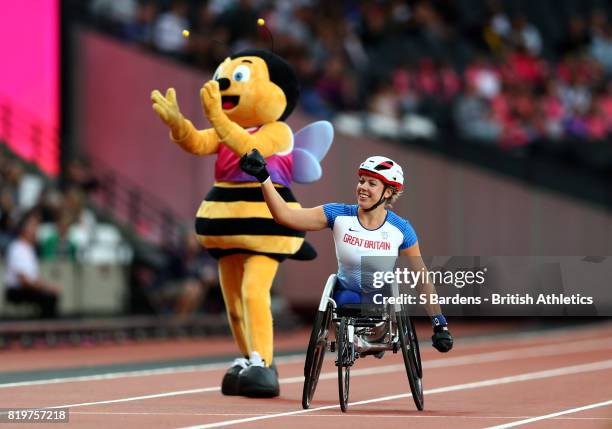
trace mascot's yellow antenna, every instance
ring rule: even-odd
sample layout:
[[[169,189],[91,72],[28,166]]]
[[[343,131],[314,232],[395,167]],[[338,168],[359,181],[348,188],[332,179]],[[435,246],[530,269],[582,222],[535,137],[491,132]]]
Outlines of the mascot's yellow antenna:
[[[271,51],[274,52],[274,43],[273,36],[271,32],[267,26],[265,25],[265,21],[263,18],[259,18],[257,21],[257,25],[263,28],[268,35],[270,39],[271,45]]]

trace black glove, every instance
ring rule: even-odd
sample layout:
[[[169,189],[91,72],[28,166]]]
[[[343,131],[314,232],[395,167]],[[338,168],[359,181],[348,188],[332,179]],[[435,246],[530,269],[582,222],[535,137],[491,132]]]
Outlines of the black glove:
[[[257,149],[253,149],[251,153],[243,155],[240,160],[239,165],[242,171],[246,173],[255,177],[261,184],[270,177],[270,176],[266,168],[266,162],[264,158]]]
[[[434,330],[434,334],[432,337],[432,346],[440,352],[445,353],[451,350],[453,346],[453,338],[449,331],[447,327],[437,327]]]

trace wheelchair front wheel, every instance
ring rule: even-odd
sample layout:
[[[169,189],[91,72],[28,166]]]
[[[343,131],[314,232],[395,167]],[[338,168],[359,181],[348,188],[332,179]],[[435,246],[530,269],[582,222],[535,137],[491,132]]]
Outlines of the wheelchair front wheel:
[[[338,359],[336,363],[338,370],[338,378],[339,400],[342,412],[346,412],[348,407],[350,380],[350,368],[353,362],[353,345],[350,341],[348,333],[348,320],[346,317],[342,317],[338,331],[337,338]]]
[[[325,311],[317,311],[311,334],[307,351],[304,369],[304,382],[302,400],[302,405],[304,409],[308,409],[315,392],[319,378],[328,342],[328,338],[329,330],[332,318],[332,311],[331,304],[328,304]]]
[[[396,315],[398,331],[403,358],[414,402],[418,410],[422,411],[424,407],[424,401],[422,381],[422,368],[420,354],[416,332],[414,325],[409,317],[402,311],[397,311]]]

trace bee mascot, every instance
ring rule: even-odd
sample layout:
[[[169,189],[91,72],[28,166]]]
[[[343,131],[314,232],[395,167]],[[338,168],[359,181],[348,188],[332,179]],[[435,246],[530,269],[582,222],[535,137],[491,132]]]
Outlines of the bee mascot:
[[[317,127],[307,127],[300,131],[303,141],[310,140],[311,150],[294,148],[294,133],[284,121],[295,108],[299,89],[295,71],[284,59],[266,50],[248,49],[226,58],[219,66],[211,79],[200,90],[201,105],[212,128],[199,130],[180,113],[174,88],[168,89],[165,96],[155,89],[151,95],[154,110],[169,128],[171,139],[184,150],[195,155],[216,155],[215,184],[197,210],[196,229],[199,240],[218,261],[221,287],[233,336],[243,357],[235,360],[224,376],[222,383],[222,394],[255,397],[274,397],[279,395],[278,375],[273,364],[273,329],[270,302],[270,291],[280,262],[286,258],[313,259],[317,253],[304,242],[304,233],[275,224],[263,198],[259,183],[238,168],[240,157],[256,148],[266,159],[271,178],[286,201],[295,207],[300,207],[289,187],[296,175],[294,163],[297,157],[303,160],[302,164],[311,166],[306,171],[305,182],[317,180],[321,173],[319,163],[331,143],[333,131],[330,124],[322,139],[314,135]],[[323,149],[316,145],[324,140]]]

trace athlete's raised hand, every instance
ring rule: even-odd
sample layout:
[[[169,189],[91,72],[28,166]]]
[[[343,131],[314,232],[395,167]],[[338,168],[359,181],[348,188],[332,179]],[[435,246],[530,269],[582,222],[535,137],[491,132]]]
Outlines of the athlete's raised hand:
[[[174,88],[168,88],[164,97],[158,90],[151,91],[151,99],[153,103],[152,107],[166,125],[171,129],[173,138],[180,140],[185,136],[186,130],[184,117],[181,113],[178,105]]]
[[[245,172],[257,178],[260,183],[262,183],[269,178],[269,174],[266,168],[266,162],[264,158],[257,149],[253,149],[250,153],[242,156],[239,163],[240,168]]]

